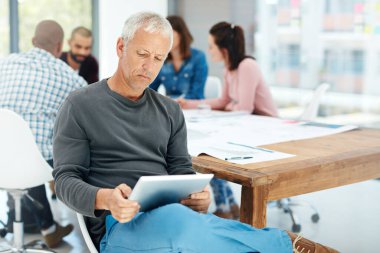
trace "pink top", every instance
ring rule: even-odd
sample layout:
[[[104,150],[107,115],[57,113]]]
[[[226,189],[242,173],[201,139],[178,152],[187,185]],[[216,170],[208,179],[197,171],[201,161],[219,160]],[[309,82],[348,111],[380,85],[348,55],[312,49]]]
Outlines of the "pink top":
[[[224,74],[224,85],[221,97],[216,99],[196,100],[188,100],[184,107],[186,109],[195,108],[202,103],[207,103],[214,109],[218,110],[237,111],[248,111],[258,115],[273,116],[277,116],[277,111],[270,92],[263,79],[263,77],[256,61],[250,58],[245,58],[239,65],[237,69],[232,71],[225,69]]]

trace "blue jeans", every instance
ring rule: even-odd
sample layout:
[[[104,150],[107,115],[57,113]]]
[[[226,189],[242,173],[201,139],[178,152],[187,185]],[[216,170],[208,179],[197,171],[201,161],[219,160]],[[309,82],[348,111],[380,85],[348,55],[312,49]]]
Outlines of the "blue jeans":
[[[236,205],[237,204],[230,186],[227,181],[220,179],[214,177],[211,181],[210,184],[212,188],[214,196],[216,207],[216,211],[229,212],[232,205]]]
[[[235,221],[220,218],[211,214],[200,214],[180,204],[173,204],[161,207],[148,212],[137,214],[129,223],[118,223],[110,214],[106,219],[106,233],[103,237],[100,244],[100,253],[124,253],[141,252],[164,253],[170,252],[193,253],[250,252],[273,253],[292,253],[292,246],[291,239],[285,231],[273,228],[257,229],[251,226]]]

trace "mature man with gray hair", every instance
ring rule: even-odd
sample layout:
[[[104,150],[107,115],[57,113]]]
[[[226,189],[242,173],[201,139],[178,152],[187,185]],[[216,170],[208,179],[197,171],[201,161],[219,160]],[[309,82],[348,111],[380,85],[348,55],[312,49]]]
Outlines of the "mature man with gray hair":
[[[145,252],[292,252],[291,236],[295,239],[294,235],[278,229],[270,229],[260,230],[236,221],[226,220],[210,214],[206,214],[210,203],[210,195],[207,187],[203,192],[194,193],[180,203],[163,206],[147,212],[139,212],[139,202],[127,199],[140,176],[159,175],[194,174],[187,148],[185,120],[179,105],[174,101],[155,92],[147,87],[156,77],[172,45],[172,28],[166,19],[156,14],[144,12],[132,16],[125,22],[122,37],[117,40],[116,49],[119,60],[116,72],[109,78],[72,93],[64,103],[58,115],[54,130],[54,153],[55,167],[53,173],[56,184],[57,195],[66,205],[88,217],[87,224],[94,243],[102,253]],[[332,252],[318,244],[298,238],[297,246],[301,252]],[[312,247],[320,251],[309,251]]]
[[[12,54],[0,61],[0,108],[6,108],[16,112],[24,118],[28,123],[35,137],[37,145],[43,156],[52,167],[53,161],[52,147],[53,127],[54,123],[59,107],[71,91],[86,85],[85,81],[63,62],[57,58],[61,55],[63,39],[64,35],[62,27],[56,22],[52,20],[43,20],[36,27],[34,36],[32,40],[34,48],[24,53],[16,54]],[[44,208],[38,210],[33,203],[26,199],[29,209],[33,210],[32,214],[36,221],[36,226],[41,232],[44,237],[45,241],[49,247],[55,247],[61,242],[62,238],[70,233],[73,229],[73,225],[62,226],[55,222],[46,195],[45,186],[42,185],[28,190],[29,195],[39,202]],[[11,208],[8,223],[12,224],[15,209]],[[12,207],[12,201],[9,199],[9,206]],[[19,154],[21,160],[23,154]]]

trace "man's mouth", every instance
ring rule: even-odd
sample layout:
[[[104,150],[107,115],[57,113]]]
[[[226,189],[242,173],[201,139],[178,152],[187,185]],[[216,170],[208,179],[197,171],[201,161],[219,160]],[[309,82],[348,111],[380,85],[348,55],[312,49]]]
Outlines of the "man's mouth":
[[[138,75],[138,76],[148,80],[150,80],[150,77],[143,75]]]

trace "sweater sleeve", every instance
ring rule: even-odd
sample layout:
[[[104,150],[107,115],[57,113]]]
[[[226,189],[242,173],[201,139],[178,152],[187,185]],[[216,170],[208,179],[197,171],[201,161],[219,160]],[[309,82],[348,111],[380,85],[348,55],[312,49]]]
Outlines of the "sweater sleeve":
[[[230,102],[229,91],[231,85],[228,81],[226,77],[226,73],[227,73],[225,70],[224,75],[224,83],[222,91],[221,97],[212,99],[208,99],[204,101],[205,103],[210,105],[213,110],[225,110],[226,105]]]
[[[191,158],[188,152],[187,145],[187,134],[185,120],[183,113],[178,104],[175,104],[176,108],[172,122],[171,136],[168,142],[166,158],[168,174],[174,175],[175,174],[193,174],[195,173],[192,168]]]
[[[59,199],[68,206],[74,210],[87,216],[95,217],[95,201],[97,192],[100,188],[90,185],[84,181],[89,173],[90,156],[89,143],[84,130],[82,129],[75,113],[74,105],[67,98],[59,112],[55,121],[53,141],[54,166],[53,175],[55,181],[56,193]]]
[[[185,118],[178,104],[177,103],[175,113],[173,119],[172,127],[171,131],[172,133],[169,140],[167,152],[166,156],[167,168],[168,174],[172,175],[193,174],[195,173],[192,167],[191,158],[187,149],[187,138]]]
[[[256,62],[250,59],[248,59],[241,62],[237,70],[237,99],[236,103],[230,104],[229,110],[234,111],[246,111],[253,112],[254,110],[256,92],[259,85],[262,79],[262,76]]]

